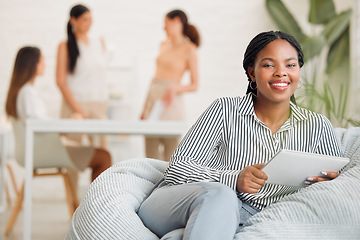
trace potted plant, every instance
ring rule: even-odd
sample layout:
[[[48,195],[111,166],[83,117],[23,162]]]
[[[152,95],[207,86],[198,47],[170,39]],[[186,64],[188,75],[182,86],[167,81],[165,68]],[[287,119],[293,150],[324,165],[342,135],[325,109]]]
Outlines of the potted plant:
[[[308,20],[312,27],[312,35],[304,33],[300,26],[281,0],[266,0],[266,7],[270,15],[280,30],[284,31],[294,36],[299,42],[303,49],[305,57],[305,62],[304,69],[300,86],[296,93],[297,100],[299,105],[313,111],[322,113],[327,116],[334,125],[339,127],[360,126],[360,121],[352,118],[348,111],[348,105],[350,82],[350,33],[349,28],[352,12],[351,8],[337,14],[333,0],[310,0],[310,10]]]

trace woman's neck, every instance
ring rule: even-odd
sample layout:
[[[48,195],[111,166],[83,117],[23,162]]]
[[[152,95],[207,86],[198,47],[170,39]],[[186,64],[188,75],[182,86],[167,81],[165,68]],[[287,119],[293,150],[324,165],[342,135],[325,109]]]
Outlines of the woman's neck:
[[[170,41],[174,46],[177,45],[183,44],[185,41],[185,37],[184,35],[180,33],[181,34],[172,35],[174,36],[169,36],[168,38]]]
[[[82,43],[87,44],[89,43],[89,39],[88,38],[87,33],[75,32],[74,34],[77,41],[81,41]]]
[[[254,108],[256,116],[271,130],[272,134],[276,133],[285,122],[286,122],[290,115],[290,102],[278,103],[277,104],[271,103],[257,99],[255,100],[254,101]]]
[[[27,83],[34,85],[34,84],[36,77],[35,75],[34,77],[30,79]]]

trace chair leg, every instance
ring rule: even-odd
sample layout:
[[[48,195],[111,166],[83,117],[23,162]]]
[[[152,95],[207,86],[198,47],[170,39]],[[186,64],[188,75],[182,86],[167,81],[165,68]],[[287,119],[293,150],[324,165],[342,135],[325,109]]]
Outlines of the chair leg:
[[[7,181],[6,183],[5,181],[5,187],[4,185],[6,198],[7,204],[9,206],[11,206],[11,199],[9,190],[8,185]]]
[[[68,205],[70,218],[72,218],[73,214],[78,206],[78,202],[76,193],[71,185],[71,183],[69,177],[67,173],[62,172],[61,175],[63,176],[66,193],[67,203]]]
[[[16,203],[11,213],[10,218],[7,224],[5,231],[5,235],[8,235],[11,231],[16,221],[18,215],[21,208],[24,196],[24,182],[23,185],[19,194],[17,198]]]
[[[11,181],[13,185],[14,189],[16,193],[16,195],[19,195],[20,191],[17,185],[14,172],[13,169],[9,163],[5,164],[7,165],[8,173],[9,171]]]

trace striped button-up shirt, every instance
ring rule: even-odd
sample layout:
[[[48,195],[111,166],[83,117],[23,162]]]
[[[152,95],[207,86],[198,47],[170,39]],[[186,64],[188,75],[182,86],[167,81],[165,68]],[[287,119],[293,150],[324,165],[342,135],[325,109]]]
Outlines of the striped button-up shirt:
[[[341,156],[342,154],[330,121],[324,116],[299,107],[290,102],[291,113],[289,118],[276,133],[272,134],[271,130],[257,118],[254,109],[252,93],[242,97],[226,97],[215,100],[200,117],[184,137],[175,151],[165,172],[165,181],[168,185],[172,185],[196,182],[219,182],[228,186],[236,191],[237,179],[241,170],[248,166],[269,161],[279,150],[284,149],[308,152],[336,156]],[[256,194],[238,192],[238,198],[247,201],[252,205],[261,209],[287,195],[296,192],[299,188],[266,183]]]

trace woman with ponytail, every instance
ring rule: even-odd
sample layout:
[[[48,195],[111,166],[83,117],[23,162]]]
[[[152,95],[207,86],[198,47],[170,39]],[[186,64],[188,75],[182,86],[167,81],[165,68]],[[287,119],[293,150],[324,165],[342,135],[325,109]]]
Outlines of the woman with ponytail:
[[[58,47],[57,59],[56,76],[57,85],[60,89],[63,96],[63,102],[61,112],[61,117],[67,118],[71,115],[76,115],[80,118],[95,118],[102,119],[106,118],[107,105],[108,99],[108,90],[106,78],[105,49],[105,45],[102,38],[90,38],[88,35],[92,22],[92,18],[90,10],[86,7],[82,5],[75,5],[70,12],[70,17],[67,26],[67,40],[60,43]],[[106,149],[107,145],[105,136],[100,136],[100,146]],[[68,135],[70,139],[78,142],[82,141],[80,135]]]
[[[183,93],[196,91],[198,87],[198,62],[197,49],[200,44],[200,36],[196,28],[188,22],[188,18],[184,12],[180,10],[173,10],[166,15],[164,28],[168,37],[161,43],[158,56],[156,60],[156,68],[155,75],[151,83],[141,116],[141,119],[158,120],[184,120],[184,105],[182,97]],[[160,159],[168,161],[179,143],[179,139],[175,138],[161,138],[145,137],[146,156],[151,158]],[[189,84],[185,85],[181,84],[181,80],[185,72],[189,71],[191,80]],[[163,145],[163,152],[160,152],[160,145]]]

